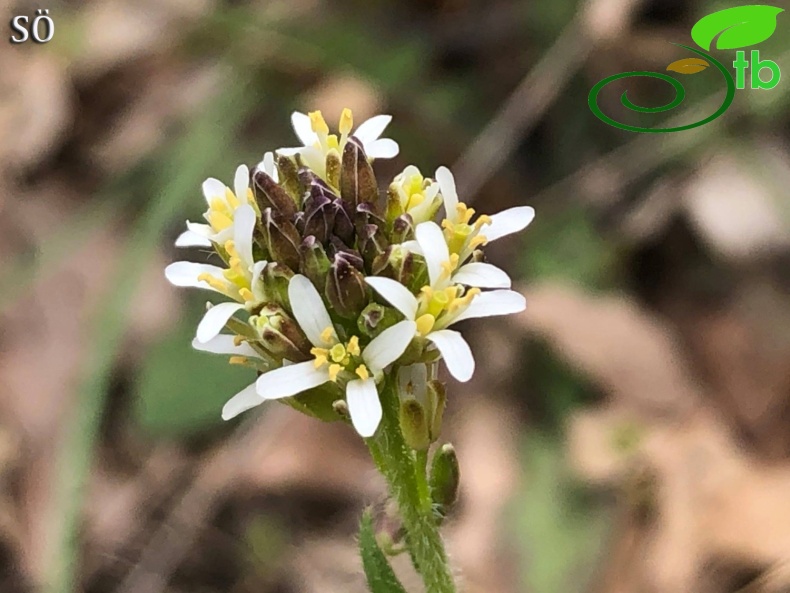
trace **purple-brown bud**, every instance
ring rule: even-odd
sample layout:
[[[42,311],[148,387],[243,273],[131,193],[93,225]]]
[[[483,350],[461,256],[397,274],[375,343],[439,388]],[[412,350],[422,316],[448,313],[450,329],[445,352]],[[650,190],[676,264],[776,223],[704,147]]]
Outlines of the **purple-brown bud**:
[[[377,180],[360,141],[352,136],[347,142],[343,150],[340,183],[341,197],[354,206],[363,202],[374,203],[378,200],[378,189]]]
[[[265,248],[273,259],[277,262],[287,266],[293,270],[297,270],[300,260],[298,247],[301,241],[299,234],[293,223],[274,212],[270,207],[262,211],[261,228]]]
[[[296,204],[283,187],[277,184],[267,173],[260,169],[254,168],[251,173],[251,185],[254,196],[260,211],[270,208],[277,213],[290,220],[296,211]]]
[[[355,319],[368,302],[368,291],[363,275],[355,265],[355,257],[345,252],[339,252],[335,256],[329,271],[326,282],[326,296],[337,314],[348,319]]]

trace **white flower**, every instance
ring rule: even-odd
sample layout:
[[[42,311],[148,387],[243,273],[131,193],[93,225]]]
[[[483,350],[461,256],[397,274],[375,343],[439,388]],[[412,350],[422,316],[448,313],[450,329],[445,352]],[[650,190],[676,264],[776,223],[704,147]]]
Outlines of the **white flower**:
[[[507,235],[523,230],[531,223],[535,215],[534,208],[527,206],[514,207],[490,216],[480,215],[473,224],[471,220],[475,213],[474,209],[468,208],[463,202],[459,202],[454,178],[448,167],[439,167],[435,173],[445,205],[446,217],[442,224],[451,253],[458,255],[460,262],[464,262],[476,248]]]
[[[398,154],[399,146],[393,139],[379,138],[393,117],[386,115],[375,116],[360,124],[352,135],[353,119],[351,110],[346,108],[342,112],[338,128],[341,137],[329,133],[329,128],[320,111],[316,111],[305,114],[298,112],[293,113],[291,119],[294,131],[304,146],[277,150],[281,154],[287,156],[300,154],[304,164],[321,177],[326,178],[326,157],[332,150],[341,156],[349,135],[356,137],[362,144],[368,158],[392,158]]]
[[[441,204],[441,200],[438,195],[440,188],[436,181],[423,177],[419,169],[413,165],[409,165],[398,175],[394,178],[389,189],[389,200],[397,200],[398,211],[410,214],[414,223],[418,224],[429,220],[433,217]]]
[[[232,237],[233,232],[232,227],[237,209],[244,205],[250,205],[255,208],[255,201],[249,186],[249,168],[245,165],[240,165],[236,170],[233,190],[226,186],[220,181],[214,178],[207,178],[202,185],[202,190],[209,209],[203,214],[208,224],[186,221],[187,229],[176,239],[176,246],[183,247],[199,246],[204,247],[211,247],[212,243],[223,244]],[[276,174],[273,153],[267,153],[259,166],[263,167],[270,175]]]
[[[236,209],[233,224],[230,228],[233,238],[225,241],[224,248],[229,256],[229,266],[226,270],[218,266],[184,261],[172,263],[165,270],[166,277],[174,286],[187,287],[194,287],[216,291],[236,301],[232,303],[223,303],[209,308],[197,328],[197,340],[202,343],[206,343],[219,334],[229,319],[240,309],[251,309],[263,300],[263,287],[261,274],[268,262],[253,260],[253,232],[258,218],[251,205],[243,204]]]
[[[471,263],[463,266],[453,275],[454,259],[449,252],[442,230],[434,222],[426,222],[417,226],[415,231],[419,248],[426,261],[430,281],[430,285],[423,287],[417,297],[398,281],[382,277],[368,277],[365,281],[409,320],[414,321],[416,334],[428,340],[440,351],[450,373],[460,381],[469,381],[474,371],[474,361],[469,346],[459,332],[447,328],[457,322],[467,319],[510,314],[522,311],[527,307],[523,295],[511,290],[497,290],[482,292],[476,286],[465,291],[456,278],[477,281],[478,286],[486,287],[509,286],[511,281],[504,272],[489,264]]]
[[[293,396],[331,381],[345,387],[346,399],[353,424],[358,433],[366,438],[374,434],[381,420],[382,410],[376,385],[382,376],[383,370],[401,356],[415,334],[415,323],[410,320],[401,321],[383,332],[361,350],[356,335],[344,343],[340,341],[319,293],[305,276],[295,275],[289,283],[289,297],[294,316],[302,330],[314,347],[311,352],[315,359],[271,370],[260,376],[256,382],[258,403]],[[223,418],[229,418],[250,407],[251,396],[246,390],[228,402],[223,411]]]

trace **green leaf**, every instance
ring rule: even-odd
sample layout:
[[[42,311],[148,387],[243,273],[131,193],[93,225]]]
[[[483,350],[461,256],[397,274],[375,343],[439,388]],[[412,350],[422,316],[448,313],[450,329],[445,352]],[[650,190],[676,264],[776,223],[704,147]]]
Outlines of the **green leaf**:
[[[183,315],[183,322],[171,333],[150,348],[143,363],[137,385],[134,412],[139,425],[147,432],[155,436],[175,438],[191,435],[222,423],[220,412],[224,403],[232,396],[255,380],[255,370],[229,364],[226,357],[196,351],[190,346],[195,330],[195,320],[199,319],[202,307],[188,307],[189,312]]]
[[[699,20],[691,30],[692,40],[704,49],[710,50],[712,44],[717,35],[716,48],[721,50],[736,49],[746,47],[760,43],[768,39],[775,32],[777,25],[777,15],[785,9],[764,5],[748,5],[725,9],[709,15]]]
[[[377,542],[375,536],[371,511],[369,507],[363,514],[360,526],[359,545],[364,570],[371,593],[406,593]]]

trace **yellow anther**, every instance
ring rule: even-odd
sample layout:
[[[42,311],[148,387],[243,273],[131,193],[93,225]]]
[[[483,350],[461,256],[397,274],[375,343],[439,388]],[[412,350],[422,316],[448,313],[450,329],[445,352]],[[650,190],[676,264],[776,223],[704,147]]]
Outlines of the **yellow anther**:
[[[346,351],[345,347],[341,344],[335,344],[329,351],[330,358],[336,363],[340,363],[345,359],[346,355]]]
[[[334,328],[331,326],[329,326],[323,330],[320,336],[321,342],[328,344],[332,344],[334,341],[333,336],[334,338]]]
[[[429,314],[425,314],[420,317],[416,320],[417,331],[418,331],[420,335],[425,336],[432,330],[436,320],[434,316]]]
[[[337,380],[338,375],[342,369],[341,365],[337,364],[330,364],[328,371],[329,379],[334,382]]]
[[[360,378],[360,379],[364,380],[369,379],[370,375],[368,370],[364,364],[361,364],[363,365],[359,365],[356,369],[355,372]]]
[[[233,240],[229,240],[224,243],[224,248],[230,257],[234,258],[238,258],[238,253],[235,247],[235,243]]]
[[[451,254],[450,259],[447,261],[441,263],[442,271],[441,278],[448,278],[451,276],[457,265],[460,257],[456,254]]]
[[[243,356],[231,356],[229,359],[229,364],[236,365],[243,365],[247,364],[249,359],[247,357]]]
[[[318,111],[310,112],[308,115],[310,119],[313,132],[320,135],[325,135],[329,133],[329,129],[327,124],[322,115],[320,110]]]
[[[487,215],[480,215],[476,221],[474,225],[475,229],[479,231],[482,226],[487,225],[492,223],[491,217]]]
[[[410,210],[414,208],[424,202],[425,198],[424,194],[420,193],[413,193],[409,198],[408,203],[405,210]]]
[[[454,228],[454,223],[453,223],[448,219],[446,218],[442,220],[441,225],[442,228],[447,230],[451,230],[451,232]]]
[[[428,285],[421,287],[420,292],[425,295],[425,297],[429,299],[432,297],[433,293],[433,288]]]
[[[205,272],[198,275],[197,280],[201,282],[204,282],[216,290],[225,293],[227,288],[223,282],[217,278],[206,272]]]
[[[341,114],[338,128],[342,135],[348,135],[351,131],[353,127],[353,115],[351,110],[347,108],[344,108]]]
[[[239,335],[235,335],[233,338],[233,342],[236,347],[239,347],[245,340],[244,336]]]
[[[334,149],[339,151],[340,146],[340,142],[338,138],[335,134],[330,134],[327,138],[327,149]]]
[[[233,223],[232,219],[226,214],[217,210],[211,209],[206,215],[206,219],[215,231],[220,231],[230,227]]]
[[[242,288],[238,291],[242,299],[246,302],[250,302],[255,300],[254,293],[253,295],[252,291],[246,288]]]
[[[464,295],[453,300],[450,304],[448,308],[449,312],[454,312],[461,308],[465,309],[477,295],[481,293],[481,290],[478,288],[470,288]]]
[[[479,246],[486,245],[488,241],[486,237],[482,235],[476,235],[469,243],[469,250],[473,250]]]
[[[461,202],[457,204],[456,208],[458,216],[458,222],[465,224],[468,224],[476,211],[465,204]]]
[[[352,356],[360,356],[361,352],[359,345],[359,341],[358,336],[352,336],[349,341],[346,347],[346,352]]]
[[[220,197],[213,197],[210,202],[209,205],[210,210],[221,212],[228,214],[230,213],[226,202]]]
[[[230,207],[234,210],[239,207],[240,203],[239,199],[235,195],[229,188],[226,188],[225,194],[225,198]]]

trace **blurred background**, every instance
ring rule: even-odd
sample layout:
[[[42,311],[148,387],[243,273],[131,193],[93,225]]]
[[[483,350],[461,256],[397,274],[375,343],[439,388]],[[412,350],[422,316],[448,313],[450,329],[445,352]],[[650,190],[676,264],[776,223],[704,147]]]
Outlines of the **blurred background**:
[[[218,416],[225,399],[250,382],[249,371],[189,348],[205,295],[175,290],[164,281],[163,266],[184,255],[171,246],[186,219],[198,220],[204,207],[199,184],[210,175],[230,183],[237,163],[257,164],[265,150],[294,144],[289,113],[320,108],[332,123],[347,105],[359,121],[381,112],[395,116],[387,134],[401,144],[401,156],[375,165],[382,181],[414,162],[428,175],[441,163],[454,167],[462,198],[487,214],[521,203],[535,206],[538,216],[526,233],[493,245],[489,259],[509,271],[528,298],[529,310],[520,317],[469,324],[479,370],[470,384],[451,383],[444,439],[456,445],[462,466],[462,497],[444,532],[467,593],[773,593],[790,592],[790,81],[770,91],[739,90],[730,112],[707,126],[676,134],[633,134],[605,125],[590,114],[586,94],[600,78],[631,70],[659,71],[687,54],[672,43],[690,44],[689,29],[701,16],[734,4],[684,0],[388,0],[97,0],[30,3],[0,1],[2,22],[46,8],[56,27],[50,43],[5,44],[0,51],[0,589],[4,593],[319,593],[364,592],[354,539],[362,507],[381,500],[385,488],[351,428],[321,423],[271,403],[230,424]],[[688,99],[671,117],[689,123],[715,111],[724,93],[715,71],[683,78]],[[618,112],[618,93],[628,87],[637,103],[656,106],[673,98],[659,80],[634,81],[601,97],[604,110],[632,123],[659,124],[662,116]],[[790,69],[790,17],[780,15],[778,33],[759,47],[762,56]],[[712,52],[727,65],[733,52]]]

